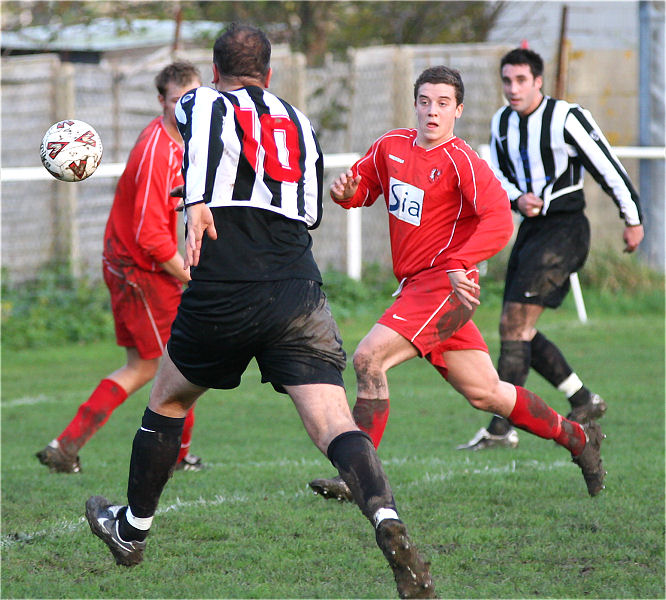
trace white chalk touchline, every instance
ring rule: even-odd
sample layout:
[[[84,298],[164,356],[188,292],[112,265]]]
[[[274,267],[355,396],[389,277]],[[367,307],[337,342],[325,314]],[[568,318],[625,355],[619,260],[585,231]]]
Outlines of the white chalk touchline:
[[[449,480],[457,476],[466,475],[491,475],[513,473],[518,469],[545,471],[551,471],[571,466],[571,461],[557,461],[550,463],[543,463],[535,460],[521,461],[512,460],[510,463],[501,467],[465,468],[459,471],[450,470],[432,473],[426,473],[423,477],[408,483],[392,485],[395,491],[417,487],[421,488],[423,484]],[[0,548],[8,548],[17,544],[34,541],[39,538],[47,538],[77,531],[86,524],[85,516],[74,520],[61,519],[52,526],[31,532],[23,532],[13,535],[1,535],[0,540]],[[233,493],[228,496],[217,494],[210,499],[201,497],[191,500],[182,500],[178,497],[170,503],[158,508],[156,515],[187,509],[191,507],[209,507],[227,504],[238,504],[255,503],[258,497]],[[297,499],[313,493],[307,488],[295,492],[282,490],[273,491],[272,494],[288,499]],[[394,463],[401,464],[412,462],[427,463],[428,459],[413,460],[401,458],[382,461],[386,464]],[[302,461],[278,461],[282,466],[286,463],[302,464]],[[445,463],[445,461],[435,458],[432,463]],[[452,461],[447,461],[449,467]]]

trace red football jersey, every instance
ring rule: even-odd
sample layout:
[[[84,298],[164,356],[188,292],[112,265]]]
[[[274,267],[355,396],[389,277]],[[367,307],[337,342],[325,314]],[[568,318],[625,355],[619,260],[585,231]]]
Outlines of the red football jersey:
[[[448,270],[469,270],[473,265],[494,255],[506,245],[514,231],[509,199],[488,165],[462,140],[455,137],[432,149],[425,149],[415,144],[416,129],[397,129],[387,133],[375,141],[364,157],[352,166],[352,173],[362,177],[358,190],[352,198],[338,203],[347,208],[372,205],[379,195],[383,195],[388,209],[391,246],[394,272],[399,281],[429,268],[440,267]]]
[[[164,126],[162,117],[157,117],[140,134],[130,154],[125,169],[118,182],[113,203],[107,223],[104,241],[104,257],[111,263],[122,265],[135,265],[146,271],[162,271],[160,264],[172,258],[178,249],[177,228],[179,214],[174,211],[179,199],[169,196],[170,189],[183,184],[181,172],[183,152],[182,145],[171,137]]]

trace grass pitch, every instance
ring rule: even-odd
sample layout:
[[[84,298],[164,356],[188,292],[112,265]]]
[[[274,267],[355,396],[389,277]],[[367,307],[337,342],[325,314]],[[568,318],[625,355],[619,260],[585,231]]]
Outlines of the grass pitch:
[[[312,478],[333,474],[333,467],[310,443],[288,398],[259,383],[258,370],[252,366],[237,391],[210,391],[198,403],[192,451],[202,456],[209,468],[199,473],[176,473],[164,491],[143,564],[130,570],[115,566],[106,547],[91,534],[83,516],[85,499],[96,493],[124,503],[131,443],[148,397],[148,387],[129,399],[80,453],[84,472],[77,475],[50,475],[33,455],[61,431],[100,379],[123,362],[125,352],[108,343],[22,351],[2,354],[2,598],[396,598],[392,575],[374,541],[371,527],[355,506],[313,497],[306,485]],[[597,498],[588,497],[582,475],[563,448],[521,432],[519,449],[469,453],[454,450],[488,422],[488,415],[474,410],[423,360],[413,360],[390,371],[392,414],[379,452],[392,482],[399,510],[413,538],[429,561],[439,596],[446,598],[664,598],[664,322],[663,313],[601,313],[589,304],[590,322],[581,327],[571,305],[543,317],[541,330],[558,344],[587,385],[608,400],[609,411],[600,423],[608,437],[601,451],[608,474],[605,491]],[[349,355],[379,312],[340,322]],[[475,318],[496,358],[498,307],[481,307]],[[569,410],[564,397],[533,372],[526,384],[561,413]],[[354,377],[351,367],[346,370],[348,394],[353,403]]]

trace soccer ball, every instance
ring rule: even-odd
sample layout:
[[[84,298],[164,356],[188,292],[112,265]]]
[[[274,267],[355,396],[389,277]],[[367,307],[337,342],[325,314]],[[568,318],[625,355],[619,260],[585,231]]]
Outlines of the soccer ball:
[[[101,138],[92,126],[82,121],[73,119],[59,121],[51,126],[44,135],[40,149],[40,157],[43,165],[50,174],[57,179],[68,182],[76,182],[84,180],[94,173],[102,158],[103,150]]]

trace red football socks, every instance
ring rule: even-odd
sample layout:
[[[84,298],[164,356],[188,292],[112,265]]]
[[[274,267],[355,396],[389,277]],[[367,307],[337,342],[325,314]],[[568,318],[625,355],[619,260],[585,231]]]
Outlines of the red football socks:
[[[575,456],[579,455],[586,443],[586,437],[582,428],[578,423],[568,420],[560,415],[551,408],[537,395],[519,386],[515,386],[517,394],[516,403],[512,412],[508,418],[512,424],[521,429],[525,430],[545,439],[552,439],[557,443],[565,447]]]
[[[389,399],[371,399],[358,397],[352,412],[355,422],[360,429],[369,435],[376,450],[379,445],[386,427],[389,414]]]
[[[76,415],[57,439],[62,450],[69,455],[75,456],[78,451],[104,424],[115,409],[127,399],[127,392],[113,380],[103,379],[86,402],[80,405]]]
[[[194,413],[194,408],[190,408],[186,416],[181,440],[181,444],[179,453],[177,463],[181,461],[188,453],[190,448],[193,428],[195,420]]]

